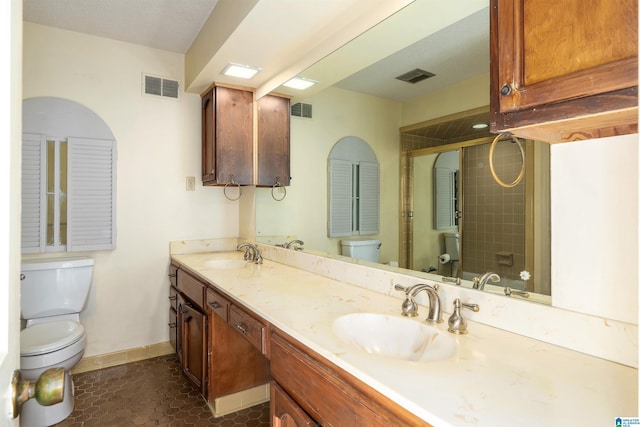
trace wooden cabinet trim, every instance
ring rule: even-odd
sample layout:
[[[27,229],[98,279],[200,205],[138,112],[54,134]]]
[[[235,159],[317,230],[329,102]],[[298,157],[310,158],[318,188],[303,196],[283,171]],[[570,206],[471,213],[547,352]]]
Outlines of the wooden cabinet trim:
[[[429,425],[425,422],[353,376],[287,335],[272,326],[271,339],[271,359],[272,377],[300,406],[320,423],[330,425],[339,421],[345,425],[355,425],[365,419],[363,425],[377,426],[392,425],[402,426]],[[309,388],[309,385],[317,386],[320,382],[328,382],[333,388],[326,389],[318,396],[314,396],[315,391]],[[314,402],[307,401],[311,395]],[[350,415],[354,420],[347,420]],[[336,394],[327,390],[335,390]]]

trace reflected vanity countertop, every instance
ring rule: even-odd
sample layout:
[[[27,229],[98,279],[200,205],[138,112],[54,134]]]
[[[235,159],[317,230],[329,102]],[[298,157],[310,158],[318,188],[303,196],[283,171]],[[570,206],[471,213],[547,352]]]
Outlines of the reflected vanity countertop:
[[[411,362],[372,355],[341,342],[332,330],[333,321],[343,315],[362,312],[399,316],[402,300],[268,260],[261,265],[247,264],[240,268],[210,268],[222,265],[209,260],[242,259],[242,252],[230,252],[171,255],[174,261],[220,288],[275,326],[434,426],[493,426],[557,426],[580,425],[599,426],[614,425],[615,417],[638,416],[637,369],[573,351],[475,322],[469,321],[469,335],[451,335],[458,345],[452,358],[426,362]],[[444,313],[445,322],[434,326],[446,334],[448,313]],[[424,322],[427,308],[420,307],[420,315],[413,321]]]

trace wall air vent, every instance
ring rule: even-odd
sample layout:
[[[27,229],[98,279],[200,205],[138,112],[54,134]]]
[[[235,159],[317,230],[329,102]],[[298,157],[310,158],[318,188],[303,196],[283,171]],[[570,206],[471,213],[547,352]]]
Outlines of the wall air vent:
[[[159,96],[172,99],[179,99],[179,82],[175,80],[144,74],[143,77],[143,94]]]
[[[304,103],[299,102],[292,105],[291,108],[291,116],[299,117],[304,118],[312,118],[312,104]]]
[[[417,83],[421,81],[429,78],[435,76],[435,74],[426,71],[421,69],[417,68],[413,70],[396,77],[396,79],[407,82],[413,84]]]

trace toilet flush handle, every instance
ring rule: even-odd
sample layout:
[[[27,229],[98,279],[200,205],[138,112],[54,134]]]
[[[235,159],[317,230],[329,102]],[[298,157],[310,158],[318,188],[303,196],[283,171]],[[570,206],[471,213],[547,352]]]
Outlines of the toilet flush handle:
[[[25,279],[25,277],[26,277],[24,273],[21,273],[20,275],[20,279],[21,281]]]

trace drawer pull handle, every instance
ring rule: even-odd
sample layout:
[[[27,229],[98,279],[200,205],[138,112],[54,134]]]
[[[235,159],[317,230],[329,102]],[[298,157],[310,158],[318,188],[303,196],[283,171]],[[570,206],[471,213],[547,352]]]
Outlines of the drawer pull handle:
[[[235,325],[236,329],[237,329],[244,334],[247,334],[248,332],[248,330],[239,323],[235,323]]]
[[[175,328],[177,326],[176,323],[177,322],[170,322],[172,323],[168,323],[168,326],[171,328]]]
[[[210,302],[209,304],[213,309],[217,309],[221,307],[221,303],[220,305],[217,301],[212,301],[214,302]]]
[[[169,300],[173,301],[177,300],[177,296],[175,294],[174,296],[170,296],[169,299]]]
[[[169,276],[167,277],[173,278],[177,276],[177,275],[176,273],[172,273],[167,275]]]

